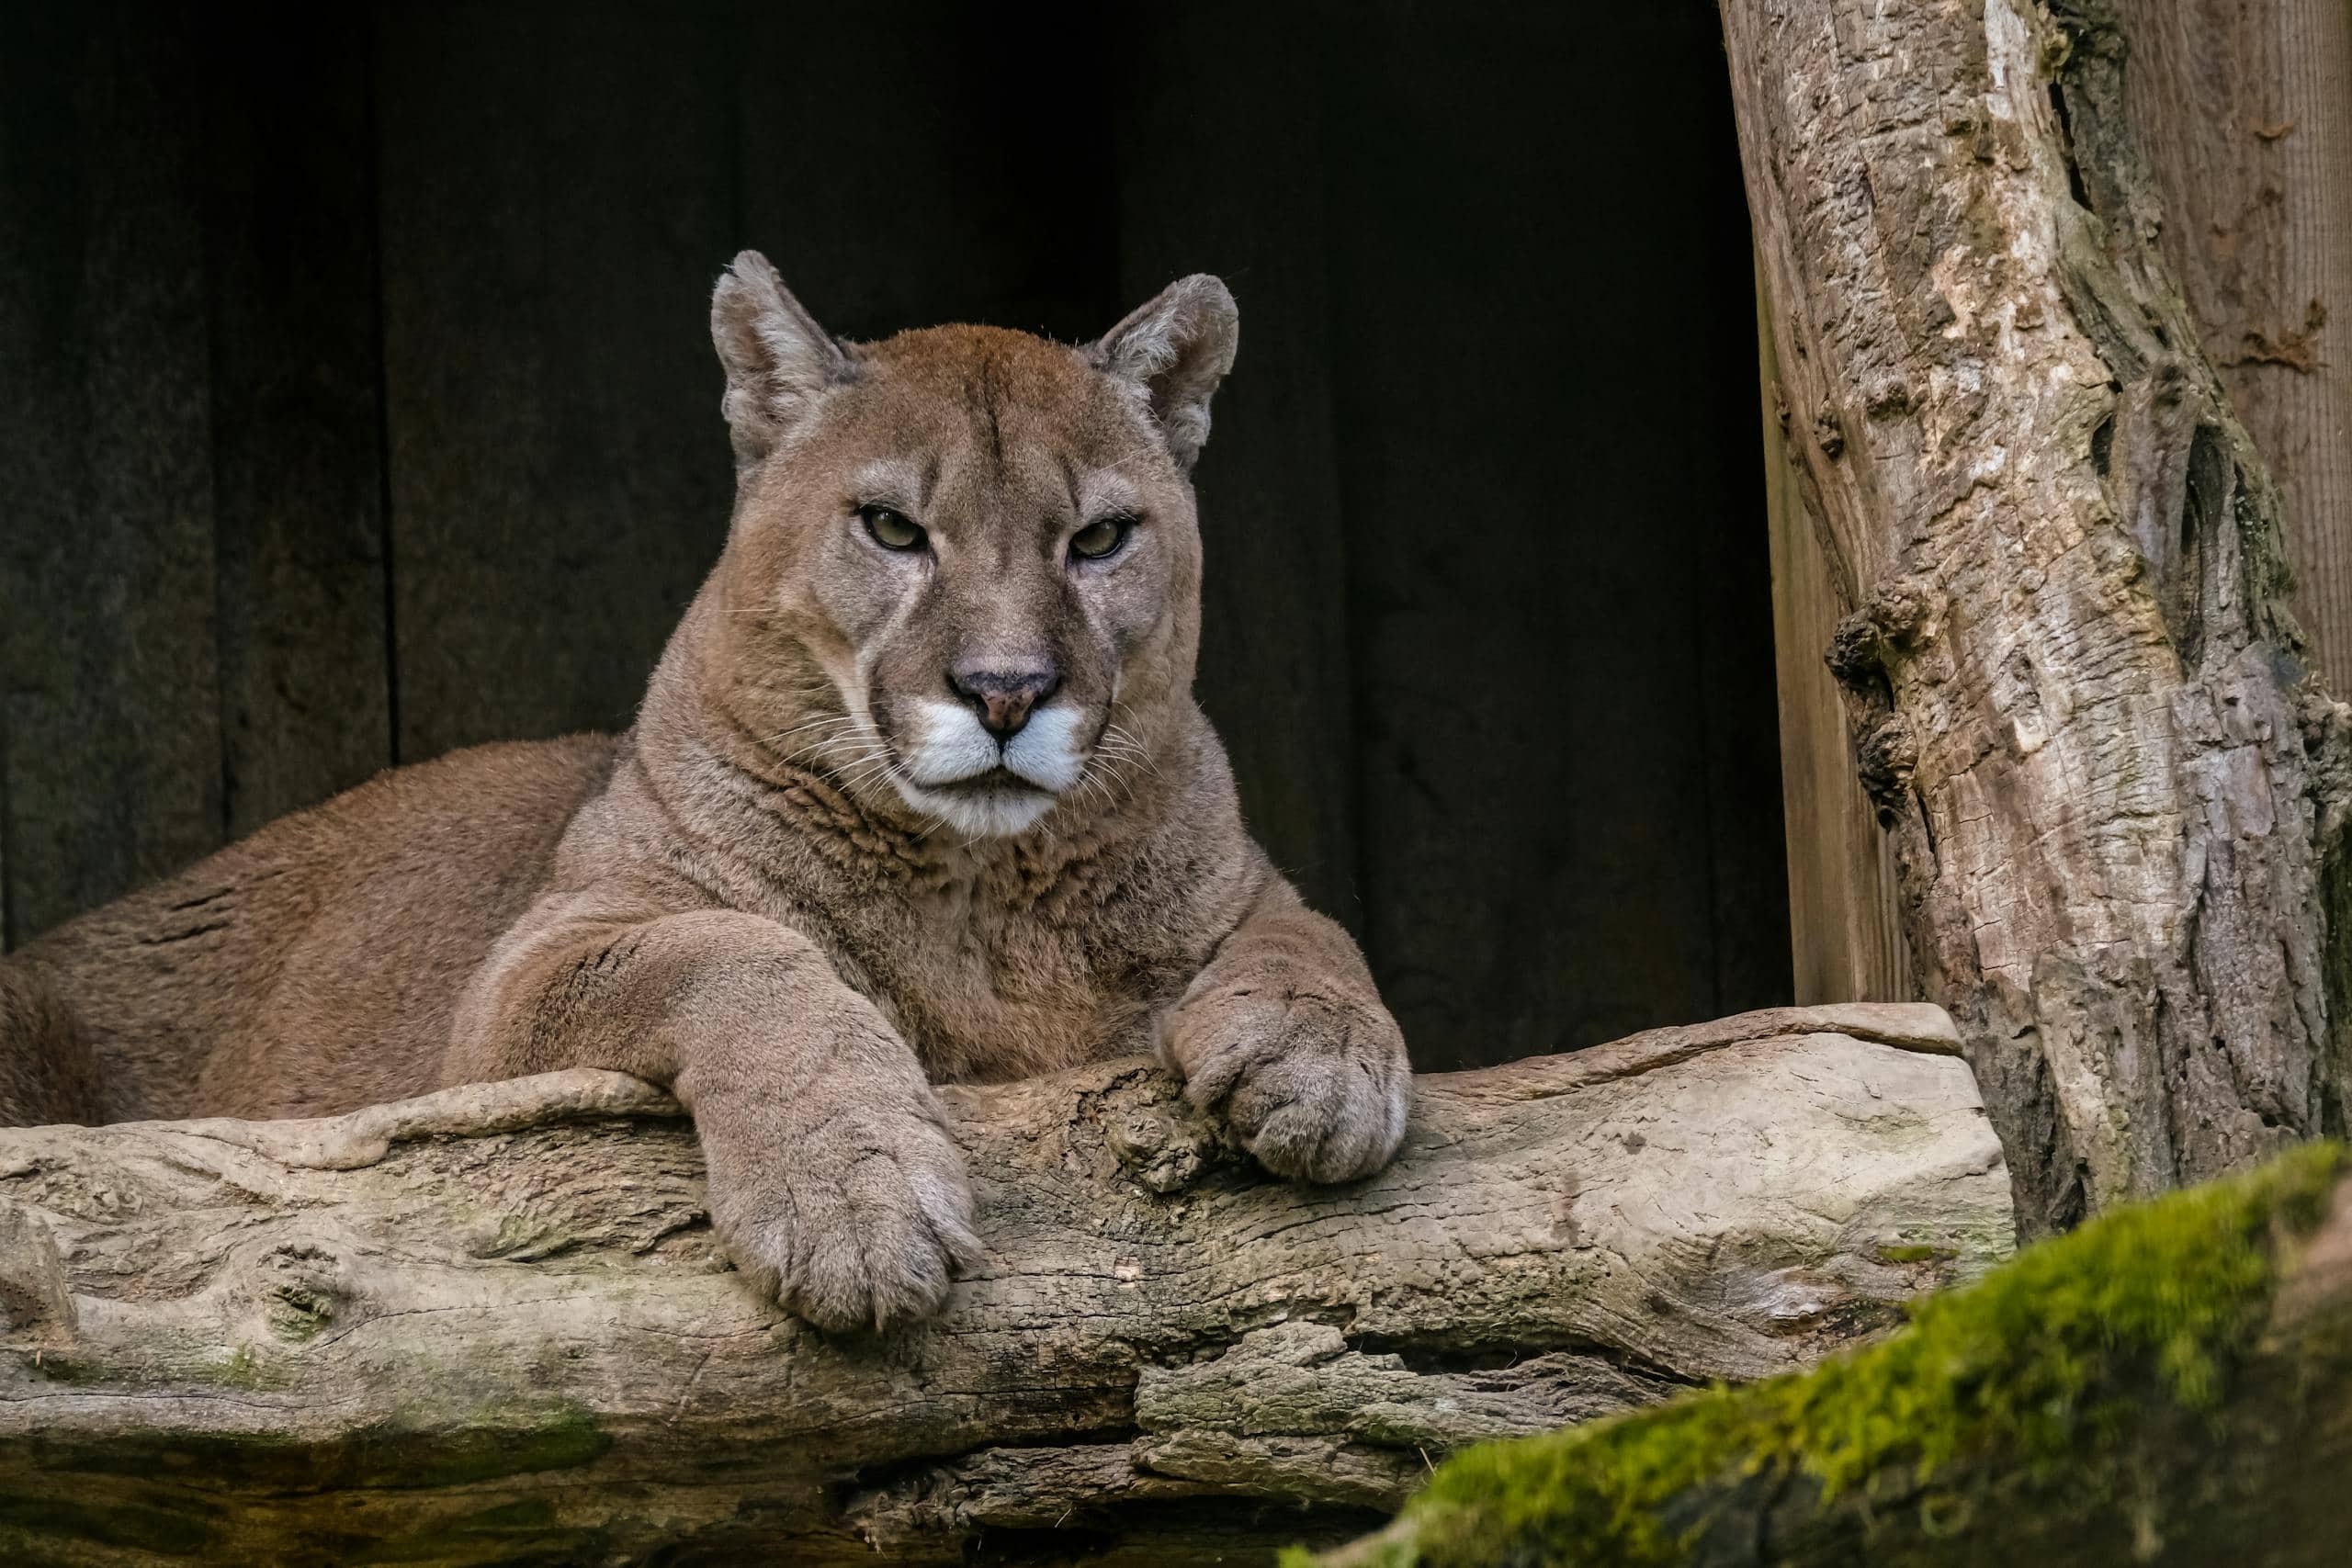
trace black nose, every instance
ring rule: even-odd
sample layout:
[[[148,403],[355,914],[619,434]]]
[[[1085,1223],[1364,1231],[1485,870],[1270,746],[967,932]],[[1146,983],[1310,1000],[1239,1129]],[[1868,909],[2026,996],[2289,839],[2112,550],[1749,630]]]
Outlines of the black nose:
[[[953,688],[971,705],[986,728],[1001,741],[1010,739],[1025,723],[1034,707],[1049,697],[1059,685],[1059,671],[1047,663],[1001,668],[965,662],[949,670],[949,680]]]

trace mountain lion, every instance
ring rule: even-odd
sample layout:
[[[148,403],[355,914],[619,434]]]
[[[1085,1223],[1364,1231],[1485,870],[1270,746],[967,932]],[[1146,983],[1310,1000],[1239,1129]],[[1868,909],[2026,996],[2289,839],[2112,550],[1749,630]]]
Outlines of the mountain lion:
[[[883,1325],[936,1310],[977,1249],[966,1176],[930,1082],[1011,1078],[1153,1048],[1271,1172],[1311,1182],[1340,1182],[1378,1169],[1399,1145],[1409,1084],[1403,1041],[1350,938],[1305,905],[1243,831],[1223,750],[1193,699],[1202,553],[1189,475],[1238,339],[1232,298],[1215,277],[1183,278],[1085,349],[989,327],[938,326],[867,345],[829,337],[750,251],[718,282],[711,310],[739,481],[726,548],[669,644],[628,734],[481,747],[394,771],[229,847],[167,882],[75,919],[0,964],[0,1122],[330,1114],[445,1086],[585,1065],[668,1085],[692,1112],[707,1161],[712,1221],[740,1268],[817,1325]]]

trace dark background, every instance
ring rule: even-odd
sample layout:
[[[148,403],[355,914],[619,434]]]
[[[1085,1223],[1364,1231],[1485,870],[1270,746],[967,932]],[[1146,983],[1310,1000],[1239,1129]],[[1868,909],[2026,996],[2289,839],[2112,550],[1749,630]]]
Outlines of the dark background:
[[[1218,271],[1241,302],[1244,344],[1198,476],[1209,562],[1200,694],[1228,741],[1252,826],[1312,898],[1360,934],[1423,1067],[1491,1062],[1787,999],[1791,985],[1747,224],[1713,8],[1703,6],[427,6],[152,7],[2,3],[0,39],[0,927],[11,943],[384,767],[478,741],[626,726],[657,650],[723,541],[731,483],[707,291],[738,247],[764,248],[820,321],[853,338],[962,318],[1088,339],[1177,274]]]

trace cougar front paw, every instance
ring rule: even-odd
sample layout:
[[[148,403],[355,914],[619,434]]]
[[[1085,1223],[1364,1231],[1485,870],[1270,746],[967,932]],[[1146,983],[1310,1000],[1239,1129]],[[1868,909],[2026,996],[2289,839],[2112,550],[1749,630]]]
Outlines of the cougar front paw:
[[[945,1303],[954,1272],[973,1266],[981,1251],[972,1227],[972,1203],[960,1153],[935,1119],[916,1109],[901,1113],[851,1110],[801,1121],[800,1130],[751,1154],[732,1136],[723,1158],[707,1134],[713,1224],[738,1267],[788,1310],[823,1329],[883,1328],[935,1313]]]
[[[1400,1032],[1383,1006],[1357,999],[1348,989],[1258,983],[1213,991],[1188,1000],[1171,1020],[1170,1058],[1190,1065],[1185,1094],[1197,1108],[1221,1116],[1260,1163],[1276,1175],[1316,1183],[1340,1182],[1371,1174],[1388,1162],[1403,1137],[1410,1071]]]

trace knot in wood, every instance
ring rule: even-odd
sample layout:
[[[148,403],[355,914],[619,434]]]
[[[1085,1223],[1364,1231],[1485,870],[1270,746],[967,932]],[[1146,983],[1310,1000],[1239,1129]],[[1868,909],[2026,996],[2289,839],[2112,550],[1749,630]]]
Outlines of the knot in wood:
[[[1883,688],[1887,662],[1879,628],[1866,612],[1859,611],[1843,617],[1836,628],[1824,656],[1826,664],[1840,684],[1857,693],[1876,693]]]
[[[1104,1098],[1100,1113],[1104,1143],[1130,1178],[1148,1190],[1164,1197],[1192,1185],[1218,1156],[1219,1138],[1216,1129],[1188,1108],[1166,1075],[1152,1073],[1142,1084],[1122,1083]]]
[[[1826,400],[1816,413],[1814,428],[1815,440],[1824,455],[1834,460],[1841,456],[1846,444],[1842,423],[1836,409]]]
[[[1872,595],[1869,603],[1839,622],[1825,658],[1834,676],[1852,691],[1867,694],[1882,694],[1897,660],[1913,654],[1936,633],[1939,599],[1927,583],[1915,576],[1892,580]]]
[[[8,1267],[0,1269],[0,1332],[35,1343],[62,1343],[72,1338],[75,1324],[74,1309],[55,1241],[45,1224],[29,1213],[11,1205],[0,1204],[0,1257],[7,1259]]]
[[[309,1339],[334,1322],[344,1297],[341,1263],[334,1254],[319,1247],[291,1242],[274,1248],[260,1264],[257,1283],[260,1307],[273,1336],[297,1344]]]
[[[1877,813],[1882,827],[1891,827],[1902,813],[1903,803],[1909,791],[1917,759],[1917,739],[1909,722],[1898,714],[1890,714],[1871,729],[1860,743],[1859,777]]]

